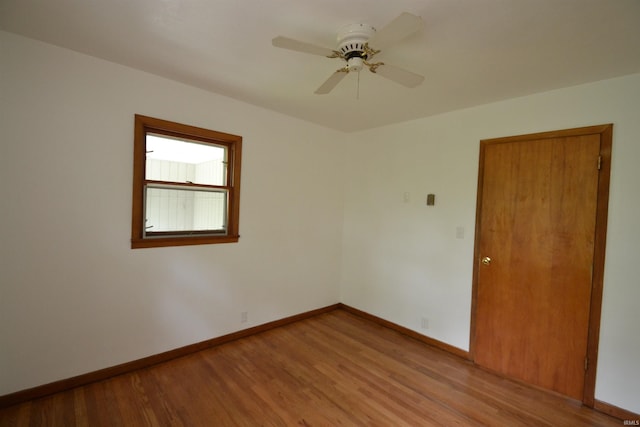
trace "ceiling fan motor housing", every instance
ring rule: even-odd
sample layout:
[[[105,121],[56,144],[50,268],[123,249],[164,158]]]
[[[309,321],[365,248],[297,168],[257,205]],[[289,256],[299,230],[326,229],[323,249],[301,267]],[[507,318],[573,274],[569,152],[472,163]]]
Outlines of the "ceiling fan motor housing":
[[[376,29],[370,25],[358,23],[345,26],[338,34],[338,49],[347,61],[349,71],[360,71],[363,65],[363,61],[367,59],[367,54],[365,48],[366,42],[375,34]]]

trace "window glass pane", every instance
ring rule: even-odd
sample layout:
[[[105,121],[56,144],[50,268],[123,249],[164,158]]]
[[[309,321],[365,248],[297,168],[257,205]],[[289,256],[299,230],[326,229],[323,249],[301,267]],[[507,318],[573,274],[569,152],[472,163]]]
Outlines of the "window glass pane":
[[[145,200],[145,235],[150,236],[155,233],[172,232],[183,232],[187,235],[191,232],[213,231],[215,234],[226,233],[226,203],[227,195],[226,191],[213,191],[169,188],[160,188],[147,186]]]
[[[187,182],[199,184],[226,186],[227,147],[174,138],[155,134],[146,134],[146,158],[145,179],[149,180],[168,181],[183,183]]]

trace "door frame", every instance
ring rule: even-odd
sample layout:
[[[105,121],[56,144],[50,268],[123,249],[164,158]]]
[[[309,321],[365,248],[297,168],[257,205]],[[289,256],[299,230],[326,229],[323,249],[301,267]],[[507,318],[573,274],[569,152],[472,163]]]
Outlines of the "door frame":
[[[470,335],[470,359],[475,362],[476,315],[479,271],[481,258],[480,249],[482,204],[485,150],[486,146],[499,143],[515,142],[596,134],[600,135],[600,150],[596,213],[596,221],[592,278],[592,287],[588,328],[587,355],[582,403],[593,408],[595,404],[595,387],[603,289],[609,193],[613,124],[593,126],[505,137],[480,140],[480,146],[474,245],[474,257],[472,283],[472,294]]]

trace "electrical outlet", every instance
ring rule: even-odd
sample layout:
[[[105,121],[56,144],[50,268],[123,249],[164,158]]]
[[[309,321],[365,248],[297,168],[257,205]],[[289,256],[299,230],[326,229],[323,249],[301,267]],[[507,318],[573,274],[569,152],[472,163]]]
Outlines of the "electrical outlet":
[[[248,320],[248,313],[247,311],[243,311],[242,313],[241,311],[241,317],[240,319],[241,323],[246,323]]]
[[[422,317],[421,320],[421,328],[427,330],[425,329],[429,329],[429,319],[425,317]]]

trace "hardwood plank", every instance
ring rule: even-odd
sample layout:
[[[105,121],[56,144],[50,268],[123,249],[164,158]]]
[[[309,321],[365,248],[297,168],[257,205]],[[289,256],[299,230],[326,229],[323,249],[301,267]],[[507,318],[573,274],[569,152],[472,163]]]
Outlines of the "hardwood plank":
[[[48,426],[52,425],[135,426],[295,426],[424,426],[453,425],[618,426],[621,421],[583,406],[579,402],[508,380],[478,368],[470,362],[349,312],[339,309],[143,369],[24,403],[0,409],[0,425]]]

